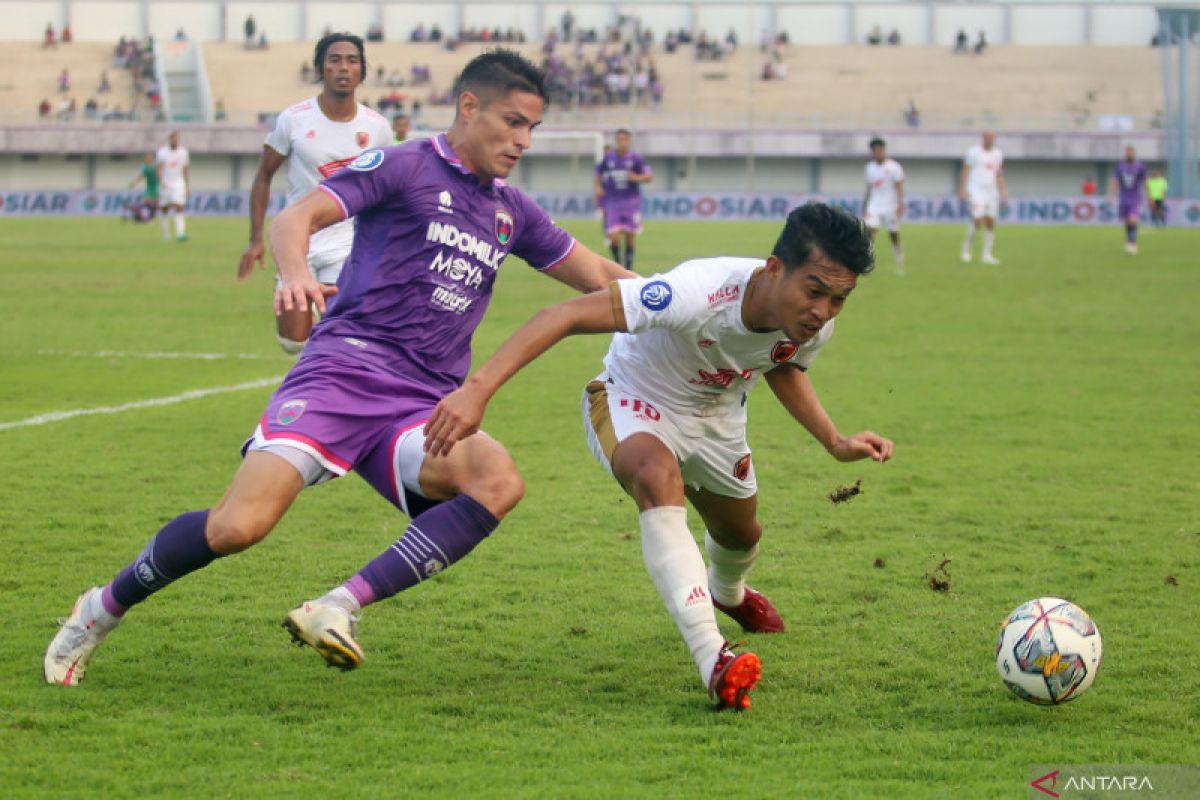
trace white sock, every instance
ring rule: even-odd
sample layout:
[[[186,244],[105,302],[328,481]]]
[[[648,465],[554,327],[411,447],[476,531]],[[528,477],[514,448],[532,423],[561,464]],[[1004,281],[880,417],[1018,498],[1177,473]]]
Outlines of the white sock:
[[[185,234],[185,217],[183,213],[175,213],[175,228],[177,237],[183,237]]]
[[[709,557],[708,584],[714,600],[726,606],[738,606],[744,601],[745,579],[755,563],[758,553],[757,544],[748,550],[738,550],[726,548],[714,540],[706,530],[705,545]]]
[[[725,641],[716,623],[713,606],[706,589],[707,577],[703,558],[687,526],[687,514],[685,508],[668,506],[650,509],[641,513],[639,519],[642,535],[643,556],[648,570],[663,601],[688,645],[699,670],[702,682],[707,687],[718,655]]]
[[[160,214],[160,222],[163,239],[167,241],[170,237],[169,223],[168,218],[169,214],[173,214],[175,212],[165,212]]]
[[[904,255],[903,250],[900,245],[896,245],[893,250],[895,262],[898,266],[902,267],[904,264]]]
[[[122,618],[113,615],[107,611],[102,602],[103,586],[101,589],[91,594],[84,610],[84,619],[95,620],[95,627],[106,633],[114,628],[121,622]]]
[[[995,235],[994,230],[985,230],[983,236],[983,257],[992,257],[992,249]]]
[[[976,230],[976,225],[972,222],[967,226],[967,233],[963,245],[963,250],[965,253],[969,253],[971,249]]]
[[[318,603],[339,607],[345,610],[352,616],[358,616],[361,612],[361,605],[355,597],[348,589],[343,586],[339,586],[318,599]]]

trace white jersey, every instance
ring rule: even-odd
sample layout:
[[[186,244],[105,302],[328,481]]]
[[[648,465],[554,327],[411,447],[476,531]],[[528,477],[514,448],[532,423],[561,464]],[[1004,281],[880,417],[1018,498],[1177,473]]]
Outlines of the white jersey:
[[[315,189],[320,182],[339,171],[367,149],[392,145],[393,138],[390,125],[383,116],[359,103],[354,120],[343,122],[330,120],[321,110],[314,96],[280,113],[273,129],[266,139],[265,144],[288,160],[288,205],[293,204]],[[333,251],[342,251],[339,263],[348,255],[353,239],[353,219],[347,219],[315,234],[310,238],[310,257],[319,254],[329,255]]]
[[[969,170],[968,175],[967,187],[970,194],[981,196],[989,196],[998,192],[997,178],[1001,171],[1004,157],[1001,151],[995,146],[985,150],[981,145],[974,145],[967,152],[964,161]]]
[[[164,185],[184,184],[185,180],[184,172],[190,164],[189,151],[182,145],[174,149],[164,145],[157,150],[156,160],[160,170],[161,180]]]
[[[762,373],[785,363],[806,369],[832,334],[835,323],[829,321],[812,340],[802,344],[789,340],[777,331],[760,333],[749,330],[742,321],[742,304],[765,263],[758,259],[724,257],[686,261],[667,273],[646,278],[617,280],[612,285],[614,309],[619,322],[629,333],[616,333],[605,360],[607,376],[622,391],[680,415],[720,416],[745,423],[745,399]]]
[[[904,171],[899,163],[889,158],[881,164],[873,160],[867,163],[865,170],[865,177],[870,190],[868,202],[868,209],[881,213],[888,214],[895,213],[898,203],[897,184],[904,180]]]

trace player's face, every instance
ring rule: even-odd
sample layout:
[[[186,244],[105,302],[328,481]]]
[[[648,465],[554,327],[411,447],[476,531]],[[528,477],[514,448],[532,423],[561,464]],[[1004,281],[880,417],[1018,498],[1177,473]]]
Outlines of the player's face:
[[[1125,157],[1126,161],[1132,163],[1136,158],[1136,153],[1135,148],[1131,147],[1127,147],[1125,150]]]
[[[532,132],[542,121],[545,105],[541,97],[532,93],[516,90],[505,95],[495,97],[485,104],[473,92],[463,92],[459,105],[459,118],[464,127],[463,152],[459,153],[471,170],[485,182],[497,178],[506,178],[532,143]]]
[[[631,145],[631,136],[628,134],[618,134],[615,139],[617,153],[624,156],[629,150]]]
[[[854,272],[814,249],[814,253],[805,264],[788,272],[782,262],[773,256],[768,261],[767,270],[778,270],[777,290],[770,294],[771,327],[781,330],[792,341],[803,343],[813,339],[824,325],[839,314],[858,280]]]
[[[410,129],[410,120],[406,117],[398,117],[393,120],[393,127],[394,135],[397,140],[402,140],[406,139]]]
[[[984,149],[991,149],[995,141],[995,134],[991,131],[985,131],[982,135],[982,144]]]
[[[352,94],[362,79],[362,62],[357,48],[352,42],[336,42],[327,49],[323,61],[323,87],[327,91],[342,95]]]
[[[170,148],[175,150],[179,145],[179,136],[176,132],[169,135],[168,143]]]
[[[882,164],[886,158],[886,148],[882,145],[876,145],[871,148],[872,157],[877,162]]]

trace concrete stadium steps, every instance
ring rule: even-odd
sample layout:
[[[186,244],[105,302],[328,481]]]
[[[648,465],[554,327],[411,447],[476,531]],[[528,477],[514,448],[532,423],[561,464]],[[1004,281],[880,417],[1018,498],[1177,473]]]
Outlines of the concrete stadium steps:
[[[28,122],[37,119],[37,108],[43,99],[49,99],[56,110],[60,99],[75,97],[78,109],[76,119],[81,118],[85,103],[92,97],[111,106],[115,104],[128,112],[133,95],[133,82],[129,70],[112,66],[112,57],[116,43],[77,43],[44,50],[40,43],[8,42],[0,50],[0,74],[5,76],[0,85],[0,120]],[[57,77],[65,66],[69,71],[73,88],[65,94],[58,91]],[[96,94],[102,71],[107,71],[112,91],[106,95]]]

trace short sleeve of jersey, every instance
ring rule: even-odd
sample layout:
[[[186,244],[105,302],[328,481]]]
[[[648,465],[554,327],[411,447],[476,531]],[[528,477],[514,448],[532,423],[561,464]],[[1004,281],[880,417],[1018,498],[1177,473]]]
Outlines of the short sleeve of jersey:
[[[905,177],[904,171],[901,165],[897,162],[893,161],[891,164],[892,180],[897,183],[903,181]]]
[[[654,328],[664,328],[677,331],[688,330],[707,316],[708,305],[706,297],[695,278],[686,271],[685,264],[667,273],[644,278],[619,280],[612,283],[613,305],[619,326],[629,333],[638,333]]]
[[[598,161],[595,167],[595,173],[600,176],[605,171],[606,165],[606,159],[602,159]]]
[[[651,174],[651,169],[642,156],[639,153],[634,160],[634,174],[647,175]]]
[[[512,197],[516,219],[508,221],[516,228],[512,233],[514,239],[511,252],[524,260],[531,266],[540,271],[551,269],[569,256],[576,244],[574,237],[557,225],[541,207],[524,193],[514,190]],[[499,228],[504,222],[499,210],[495,222],[499,239]]]
[[[292,115],[286,112],[277,115],[274,127],[266,138],[264,143],[282,156],[290,156],[291,148],[291,125]]]
[[[319,188],[334,198],[342,209],[346,218],[356,216],[363,210],[379,204],[403,192],[409,168],[399,147],[366,150],[341,170],[323,182]]]

